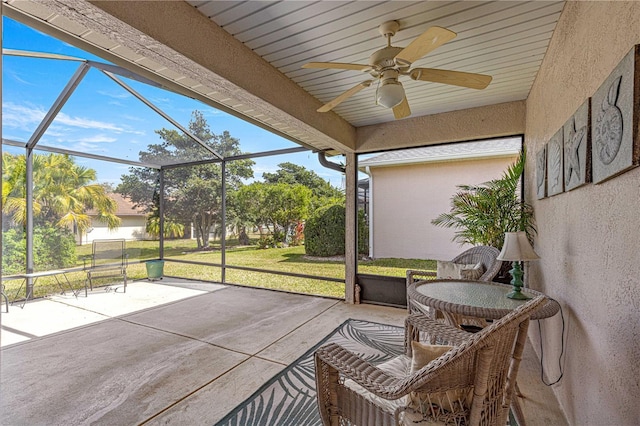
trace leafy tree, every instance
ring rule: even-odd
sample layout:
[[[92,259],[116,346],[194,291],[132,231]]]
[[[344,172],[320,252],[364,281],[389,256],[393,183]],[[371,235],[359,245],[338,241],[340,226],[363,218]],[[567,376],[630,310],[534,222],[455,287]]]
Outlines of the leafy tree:
[[[33,154],[33,202],[34,222],[39,225],[52,224],[61,228],[77,229],[83,233],[91,226],[91,219],[87,212],[93,209],[97,216],[96,220],[106,223],[111,230],[120,226],[120,219],[115,215],[116,203],[101,184],[95,183],[97,176],[96,170],[77,165],[72,157],[62,154]],[[3,170],[2,195],[3,214],[7,215],[13,223],[24,226],[26,222],[26,162],[25,155],[14,155],[3,152],[2,161]]]
[[[264,182],[273,184],[280,183],[291,184],[289,185],[300,184],[312,190],[312,210],[324,205],[339,202],[344,202],[344,194],[342,190],[334,187],[327,181],[320,177],[317,173],[302,166],[294,164],[290,162],[285,162],[278,165],[279,169],[273,173],[263,172]]]
[[[503,245],[505,232],[525,231],[530,239],[535,235],[534,215],[532,206],[520,199],[517,191],[519,187],[520,178],[524,170],[526,157],[524,151],[516,161],[505,172],[502,177],[477,186],[467,185],[458,185],[459,190],[451,199],[451,211],[440,215],[432,221],[433,225],[457,229],[454,240],[463,243],[488,245],[501,249]]]
[[[267,218],[264,214],[260,206],[265,202],[265,196],[263,188],[265,184],[261,182],[256,182],[241,187],[235,192],[228,197],[228,211],[233,212],[231,216],[234,217],[234,225],[239,231],[239,239],[241,244],[248,245],[250,242],[246,232],[248,226],[257,227],[262,238],[264,230],[263,225],[267,222]]]
[[[222,168],[219,162],[203,164],[190,165],[164,170],[164,201],[165,223],[178,223],[184,226],[194,225],[198,248],[209,247],[209,234],[220,230],[215,227],[222,222]],[[185,134],[176,130],[163,129],[155,131],[163,142],[156,144],[150,144],[145,151],[139,152],[140,161],[155,164],[178,164],[188,162],[200,161],[204,158],[213,158],[212,154]],[[118,192],[130,198],[136,205],[144,207],[152,216],[156,216],[159,203],[158,183],[159,175],[156,170],[145,168],[131,168],[129,175],[122,176],[121,183],[117,188]],[[224,157],[242,154],[239,140],[232,137],[227,130],[218,135],[212,132],[202,113],[194,110],[188,127],[190,131],[210,148]],[[226,162],[226,186],[229,196],[242,185],[242,180],[253,177],[253,160],[245,159]]]
[[[262,231],[262,226],[266,225],[272,229],[276,242],[285,242],[287,232],[295,227],[298,223],[305,220],[310,212],[312,192],[308,187],[300,184],[254,182],[239,189],[235,195],[233,201],[234,208],[238,217],[245,223],[258,227]]]

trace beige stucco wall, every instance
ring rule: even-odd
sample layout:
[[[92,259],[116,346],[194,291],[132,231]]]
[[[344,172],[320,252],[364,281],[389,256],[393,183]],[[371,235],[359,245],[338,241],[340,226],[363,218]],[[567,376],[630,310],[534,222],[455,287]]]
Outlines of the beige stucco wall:
[[[406,119],[360,127],[356,129],[357,135],[357,153],[363,153],[394,148],[404,148],[442,143],[495,138],[523,134],[525,129],[525,101],[515,101],[423,116],[410,117]]]
[[[468,247],[452,241],[455,233],[453,229],[438,227],[431,224],[431,220],[441,214],[450,210],[450,200],[457,190],[456,186],[462,184],[478,184],[500,177],[506,168],[517,159],[513,156],[460,161],[453,161],[371,168],[371,235],[370,242],[374,258],[404,258],[450,260]]]
[[[530,265],[529,283],[533,287],[544,291],[561,302],[567,323],[564,379],[553,389],[570,423],[574,425],[640,425],[640,374],[637,370],[640,360],[640,167],[602,184],[590,185],[543,200],[535,200],[534,155],[530,155],[527,167],[527,193],[535,208],[538,226],[535,248],[542,259]],[[617,64],[634,45],[640,43],[640,2],[569,2],[565,7],[528,100],[525,145],[530,152],[537,152],[585,100],[594,93]],[[554,318],[543,323],[545,368],[557,377],[557,358],[560,352],[560,318]]]
[[[131,216],[127,217],[121,217],[122,223],[116,230],[109,230],[106,224],[96,221],[92,221],[92,231],[89,233],[84,235],[82,239],[82,244],[92,243],[94,239],[112,239],[123,238],[127,240],[140,240],[147,237],[145,230],[146,224],[146,218],[143,216]]]

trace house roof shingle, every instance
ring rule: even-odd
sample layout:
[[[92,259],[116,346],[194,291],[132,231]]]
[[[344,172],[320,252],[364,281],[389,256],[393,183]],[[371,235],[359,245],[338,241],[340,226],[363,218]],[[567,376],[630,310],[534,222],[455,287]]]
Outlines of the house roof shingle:
[[[135,207],[135,205],[129,198],[117,193],[110,193],[109,196],[111,198],[115,201],[117,206],[114,214],[119,217],[124,216],[145,216],[147,215],[142,207]],[[96,209],[92,209],[87,212],[87,214],[94,217],[97,213]]]

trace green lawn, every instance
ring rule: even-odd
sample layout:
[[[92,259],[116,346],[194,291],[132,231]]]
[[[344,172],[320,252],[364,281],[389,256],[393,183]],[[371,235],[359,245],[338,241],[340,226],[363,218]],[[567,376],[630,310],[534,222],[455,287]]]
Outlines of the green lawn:
[[[254,246],[244,247],[232,247],[233,241],[228,244],[226,254],[226,266],[236,266],[288,273],[293,273],[344,280],[344,261],[305,258],[304,246],[267,249],[258,249]],[[215,264],[221,264],[221,252],[218,245],[208,250],[197,250],[193,240],[167,240],[165,244],[165,275],[209,281],[221,281],[221,268],[217,266],[181,263],[172,261],[188,261]],[[340,297],[344,297],[344,284],[322,280],[296,277],[226,268],[226,282],[254,286],[304,293]],[[411,259],[379,259],[359,262],[358,269],[359,273],[404,277],[407,269],[435,270],[435,261]],[[129,259],[128,276],[133,280],[146,278],[144,260],[158,258],[158,241],[127,241],[127,250]],[[36,298],[57,292],[55,281],[48,276],[39,279],[35,290]],[[82,272],[71,272],[67,274],[74,288],[83,288],[86,274]],[[91,244],[77,247],[78,266],[82,266],[82,257],[91,255]],[[5,281],[8,296],[12,297],[21,282],[17,280]]]

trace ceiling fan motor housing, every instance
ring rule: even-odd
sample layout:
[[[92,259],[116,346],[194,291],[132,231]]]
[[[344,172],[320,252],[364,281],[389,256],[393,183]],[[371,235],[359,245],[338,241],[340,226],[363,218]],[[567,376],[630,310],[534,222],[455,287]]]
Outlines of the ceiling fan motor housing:
[[[372,54],[369,59],[369,64],[379,73],[388,68],[394,68],[396,65],[394,59],[399,52],[403,50],[403,48],[391,46],[388,46],[377,51]]]

